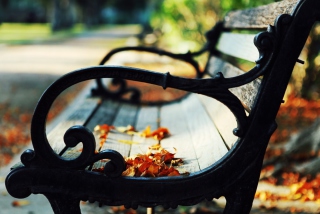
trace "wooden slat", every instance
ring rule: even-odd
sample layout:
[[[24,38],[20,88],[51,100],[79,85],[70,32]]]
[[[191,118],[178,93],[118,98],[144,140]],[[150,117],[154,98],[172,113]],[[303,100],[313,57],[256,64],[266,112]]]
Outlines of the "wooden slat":
[[[233,33],[223,32],[220,37],[217,45],[216,48],[223,53],[231,56],[247,60],[253,62],[255,62],[259,57],[259,53],[257,48],[254,44],[254,39],[255,35],[253,34],[245,34]]]
[[[97,106],[100,99],[94,98],[88,98],[83,101],[83,103],[79,104],[77,108],[63,121],[58,124],[49,134],[48,132],[48,140],[53,150],[58,154],[65,148],[65,144],[63,140],[63,137],[66,131],[71,127],[75,125],[84,125]]]
[[[135,127],[138,131],[140,131],[144,130],[147,126],[151,126],[151,130],[156,130],[159,126],[159,107],[155,106],[142,106],[139,111],[138,113],[136,122]],[[146,138],[134,135],[132,139],[133,143],[134,142],[131,146],[130,156],[134,156],[138,154],[145,154],[148,150],[149,147],[155,144],[159,143],[159,141],[152,138]]]
[[[171,152],[175,147],[176,151],[175,157],[183,159],[184,163],[182,166],[176,167],[180,173],[188,172],[190,173],[195,172],[200,170],[199,166],[195,152],[190,130],[189,129],[186,118],[182,110],[182,106],[180,102],[176,102],[176,103],[165,105],[161,107],[160,112],[160,126],[168,128],[170,132],[170,136],[160,141],[162,147]]]
[[[97,125],[104,124],[112,125],[113,121],[114,123],[114,119],[116,116],[117,111],[118,113],[119,102],[117,102],[110,100],[104,100],[101,104],[98,109],[95,113],[94,115],[87,124],[86,126],[89,130],[93,131],[95,126]]]
[[[116,131],[111,131],[108,135],[106,142],[102,145],[101,150],[111,149],[114,150],[118,151],[122,156],[127,157],[129,156],[130,148],[131,148],[130,144],[123,143],[123,141],[121,140],[130,141],[132,140],[132,136],[124,133],[120,133]],[[119,110],[113,122],[113,125],[117,127],[125,126],[135,124],[136,116],[138,108],[136,105],[122,104],[119,108]],[[93,170],[104,166],[106,162],[100,161],[99,161],[95,163],[94,164],[92,168]]]
[[[233,129],[237,127],[237,125],[236,120],[234,116],[228,108],[218,101],[212,98],[202,95],[198,95],[199,100],[202,102],[213,121],[217,128],[225,143],[229,149],[232,147],[238,138],[233,134]]]
[[[113,123],[115,116],[118,110],[119,103],[109,100],[107,101],[103,101],[99,107],[91,118],[86,125],[87,128],[92,131],[96,125],[105,124],[109,124],[109,125]],[[78,144],[76,147],[70,148],[67,149],[62,156],[62,157],[67,158],[74,158],[76,154],[80,152],[82,148],[82,144]],[[99,133],[94,133],[96,144],[96,150],[100,149],[100,144]]]
[[[228,150],[223,141],[216,127],[207,113],[205,109],[195,94],[192,94],[182,101],[183,111],[184,111],[188,126],[192,133],[191,137],[193,142],[199,164],[201,170],[211,165],[220,159],[224,155],[226,154]]]
[[[236,95],[241,101],[245,106],[247,110],[251,110],[254,104],[254,101],[260,86],[262,80],[256,79],[255,80],[249,83],[239,87],[235,88],[231,88],[230,91]],[[208,67],[208,73],[210,76],[214,76],[219,72],[223,73],[224,77],[228,78],[238,76],[245,73],[242,70],[228,63],[217,57],[212,56],[209,61],[208,64],[207,69]]]
[[[102,146],[101,150],[108,149],[112,149],[117,151],[121,154],[126,157],[129,155],[130,148],[131,148],[130,144],[127,144],[120,141],[123,140],[132,140],[132,136],[127,134],[116,132],[118,131],[111,131],[108,135],[107,142]],[[136,119],[136,115],[139,108],[135,105],[122,104],[116,117],[113,123],[114,126],[118,127],[130,125],[134,124]]]
[[[274,21],[278,15],[283,14],[290,14],[294,11],[295,6],[299,0],[286,0],[277,2],[262,6],[250,9],[233,11],[229,12],[226,16],[224,22],[224,28],[251,28],[262,29],[274,24]]]

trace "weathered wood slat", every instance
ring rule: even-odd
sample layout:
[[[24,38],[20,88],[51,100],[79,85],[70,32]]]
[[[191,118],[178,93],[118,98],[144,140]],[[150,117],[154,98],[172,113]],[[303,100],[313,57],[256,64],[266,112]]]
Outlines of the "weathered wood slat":
[[[113,123],[119,108],[119,102],[117,102],[110,100],[104,100],[99,107],[92,118],[88,122],[86,126],[89,130],[93,131],[95,126],[101,124],[106,124],[110,125]]]
[[[107,141],[102,146],[101,150],[108,149],[112,149],[117,151],[125,157],[129,155],[130,148],[131,148],[130,144],[127,144],[123,142],[121,142],[121,140],[130,141],[132,140],[132,136],[124,133],[120,133],[116,131],[110,131],[108,135]],[[138,107],[135,105],[122,104],[117,114],[113,123],[113,125],[117,127],[130,125],[135,123],[137,111],[138,111]]]
[[[199,164],[201,170],[211,165],[220,159],[224,155],[226,154],[228,150],[223,141],[216,127],[199,100],[195,94],[191,94],[190,96],[185,99],[182,103],[183,108],[181,109],[184,111],[188,126],[192,133],[191,137],[193,142]]]
[[[89,130],[93,131],[95,126],[97,125],[106,124],[112,124],[114,120],[116,114],[118,110],[119,103],[109,100],[107,101],[103,101],[100,105],[99,107],[91,118],[86,125],[86,126]],[[72,148],[68,148],[63,154],[62,157],[69,158],[74,158],[74,154],[80,152],[82,148],[82,144],[78,144],[77,146]],[[100,143],[99,133],[94,133],[96,144],[96,150],[99,150],[101,146]]]
[[[231,56],[247,60],[253,62],[255,62],[259,57],[259,53],[257,48],[253,43],[255,35],[253,34],[244,34],[234,33],[224,32],[220,37],[217,44],[216,48],[223,53]]]
[[[145,129],[148,126],[150,126],[151,130],[156,130],[159,126],[159,107],[157,106],[142,106],[138,112],[137,118],[136,122],[135,127],[137,131],[141,131]],[[132,139],[133,143],[131,146],[131,148],[129,156],[134,156],[138,154],[144,154],[148,151],[149,147],[155,144],[159,143],[159,141],[152,138],[146,138],[135,135],[134,135]]]
[[[252,28],[261,29],[266,28],[270,25],[273,25],[276,17],[281,14],[291,14],[295,6],[300,0],[285,0],[250,9],[234,11],[228,13],[224,20],[224,28]]]
[[[228,108],[218,101],[212,98],[202,95],[198,95],[199,100],[202,102],[208,113],[212,119],[218,130],[224,141],[229,149],[232,147],[238,138],[233,134],[233,129],[237,127],[237,125],[236,120],[234,116]]]
[[[192,173],[200,170],[196,155],[194,149],[194,147],[190,131],[187,122],[186,117],[181,109],[183,108],[180,102],[176,102],[176,103],[165,105],[161,107],[160,112],[160,119],[161,117],[160,126],[165,127],[169,129],[170,135],[169,137],[165,138],[160,142],[162,147],[168,151],[172,152],[175,147],[176,151],[175,157],[182,158],[184,162],[182,166],[176,166],[180,173],[188,172]]]
[[[111,149],[117,151],[123,156],[128,158],[129,154],[131,147],[129,143],[123,143],[126,141],[132,141],[132,136],[124,133],[122,133],[115,131],[110,131],[107,138],[106,142],[102,145],[101,150]],[[121,105],[117,114],[112,124],[117,127],[125,126],[135,124],[136,116],[138,108],[138,106],[134,105],[125,104],[121,104]],[[94,163],[92,169],[98,169],[104,166],[106,162],[102,161],[97,161],[99,162]]]
[[[100,100],[101,99],[93,98],[88,98],[83,101],[65,120],[61,122],[47,135],[48,139],[49,142],[53,150],[58,154],[65,148],[65,144],[63,140],[63,137],[66,131],[71,127],[75,125],[84,125],[87,121],[89,117],[93,112],[97,106]]]
[[[240,87],[235,88],[231,88],[230,91],[236,95],[241,101],[243,103],[247,110],[251,110],[254,104],[254,101],[261,83],[261,80],[257,79],[255,79],[255,80],[247,84]],[[224,77],[228,78],[238,76],[244,73],[242,70],[234,66],[229,63],[224,61],[217,57],[212,56],[209,61],[208,64],[208,73],[210,76],[214,76],[219,72],[223,73]]]

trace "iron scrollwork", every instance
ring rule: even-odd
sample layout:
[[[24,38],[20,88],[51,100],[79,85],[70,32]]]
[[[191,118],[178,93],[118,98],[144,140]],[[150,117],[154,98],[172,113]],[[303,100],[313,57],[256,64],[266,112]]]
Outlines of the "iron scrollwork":
[[[274,43],[278,41],[281,36],[281,25],[290,23],[290,15],[282,15],[277,20],[274,27],[270,27],[268,31],[257,35],[255,39],[255,43],[260,53],[260,57],[257,61],[257,66],[247,73],[233,78],[224,78],[220,72],[215,78],[207,79],[191,79],[173,76],[168,73],[164,74],[141,69],[116,66],[98,66],[81,69],[70,73],[62,77],[50,86],[42,96],[36,108],[32,122],[31,133],[32,140],[36,153],[31,150],[27,150],[21,157],[22,162],[27,166],[34,167],[44,164],[49,166],[67,168],[82,168],[89,165],[98,160],[107,158],[111,160],[109,169],[115,169],[105,173],[114,176],[119,176],[124,166],[123,156],[113,151],[104,151],[95,155],[95,141],[91,132],[82,126],[71,127],[65,134],[65,142],[68,147],[73,147],[82,141],[84,147],[82,152],[78,158],[71,160],[64,159],[56,154],[51,148],[48,142],[45,132],[45,120],[52,103],[61,92],[70,86],[79,82],[91,79],[97,79],[98,83],[103,78],[127,79],[149,83],[161,86],[164,88],[170,87],[187,91],[202,94],[217,99],[228,107],[233,113],[237,120],[238,126],[233,133],[240,137],[245,133],[247,124],[247,117],[239,99],[227,89],[245,84],[264,73],[272,57],[275,47]],[[159,54],[171,56],[177,59],[188,61],[198,70],[198,65],[194,63],[192,57],[202,53],[208,49],[206,47],[201,51],[194,54],[173,54],[150,48],[139,48],[135,49],[130,47],[127,49],[144,51],[156,52]],[[109,54],[102,60],[101,64],[103,64],[114,54],[126,50],[126,49],[117,49]],[[120,91],[115,95],[118,96],[125,91],[125,83],[120,80],[121,87]]]
[[[107,54],[101,61],[98,65],[103,65],[108,62],[111,57],[118,53],[126,51],[131,51],[146,52],[156,54],[160,56],[167,56],[171,58],[185,62],[191,65],[195,69],[197,78],[202,77],[203,73],[200,69],[198,62],[194,60],[194,57],[198,56],[207,51],[209,47],[205,46],[204,48],[197,52],[189,52],[182,54],[177,54],[173,53],[160,49],[152,47],[123,47],[114,49]],[[140,95],[141,95],[140,91],[136,88],[130,87],[129,89],[127,86],[126,80],[118,78],[116,79],[112,79],[111,84],[119,86],[118,90],[112,91],[106,88],[103,84],[102,79],[96,79],[97,88],[92,89],[92,96],[103,96],[108,98],[117,99],[121,99],[122,95],[129,93],[131,93],[130,100],[132,102],[140,102]]]
[[[83,168],[101,159],[111,159],[109,164],[113,167],[105,167],[110,170],[106,174],[109,176],[119,176],[124,168],[124,164],[123,157],[115,151],[109,150],[95,154],[95,141],[92,133],[84,127],[80,126],[71,127],[65,134],[64,139],[66,146],[73,147],[82,141],[83,145],[83,150],[79,157],[71,160],[58,156],[52,149],[49,144],[45,131],[46,117],[53,102],[60,93],[70,86],[82,81],[99,78],[121,78],[140,81],[166,87],[170,87],[206,95],[218,99],[228,107],[235,115],[238,121],[238,129],[244,130],[246,123],[246,116],[243,108],[240,102],[232,93],[227,90],[216,87],[214,83],[220,81],[217,79],[190,79],[172,76],[169,74],[165,74],[139,69],[135,69],[126,67],[104,66],[96,66],[82,69],[72,72],[62,77],[52,84],[45,92],[39,101],[33,116],[31,128],[31,137],[35,152],[31,150],[24,152],[21,157],[22,162],[28,167],[48,166],[53,167],[77,169]],[[240,132],[236,134],[240,135]]]
[[[162,86],[163,88],[170,87],[196,93],[202,94],[216,99],[226,105],[233,113],[237,120],[238,126],[233,133],[240,137],[245,133],[247,124],[247,117],[239,99],[227,89],[239,86],[249,82],[263,74],[266,70],[274,52],[275,42],[279,42],[283,32],[281,26],[290,24],[290,15],[282,15],[276,20],[275,27],[270,27],[268,31],[257,35],[255,39],[255,43],[258,48],[260,53],[260,57],[257,61],[257,66],[247,73],[233,78],[224,78],[222,74],[218,74],[215,78],[207,79],[191,79],[174,76],[168,74],[159,73],[141,69],[117,66],[98,66],[81,69],[65,75],[51,85],[45,92],[41,98],[35,110],[31,128],[31,136],[35,152],[31,150],[27,150],[21,157],[22,162],[27,166],[32,167],[36,167],[43,164],[54,167],[71,168],[82,168],[87,166],[100,159],[111,158],[110,167],[105,167],[111,170],[105,174],[112,176],[119,176],[124,166],[123,156],[114,151],[104,151],[95,155],[95,141],[91,132],[84,127],[80,126],[71,127],[66,133],[64,138],[65,142],[68,147],[73,147],[82,141],[83,145],[83,151],[77,159],[69,160],[65,159],[57,155],[51,148],[48,142],[45,132],[46,115],[47,115],[53,102],[60,93],[67,88],[79,82],[91,79],[111,78],[133,80],[152,84]],[[197,64],[193,63],[192,57],[207,50],[206,48],[195,54],[190,53],[185,55],[173,54],[166,52],[162,52],[157,49],[145,48],[138,48],[135,50],[155,52],[161,55],[168,55],[181,60],[188,61],[197,69]],[[126,49],[118,49],[108,55],[103,59],[102,64],[109,59],[112,55]],[[123,88],[125,87],[124,83],[120,82]],[[128,49],[134,49],[129,47]]]

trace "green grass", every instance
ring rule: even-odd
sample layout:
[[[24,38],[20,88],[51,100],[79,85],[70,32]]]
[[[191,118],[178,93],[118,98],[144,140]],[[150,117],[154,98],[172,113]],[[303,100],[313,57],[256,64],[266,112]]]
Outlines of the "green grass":
[[[2,23],[0,26],[0,44],[24,44],[35,43],[55,41],[71,37],[82,33],[86,30],[84,24],[77,24],[71,29],[54,32],[51,31],[51,27],[49,23],[41,24],[37,24],[15,23]]]

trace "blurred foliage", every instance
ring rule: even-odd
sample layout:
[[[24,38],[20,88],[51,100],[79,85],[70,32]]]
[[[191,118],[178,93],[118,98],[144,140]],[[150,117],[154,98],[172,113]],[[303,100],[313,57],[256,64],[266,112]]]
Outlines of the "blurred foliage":
[[[197,49],[205,42],[204,33],[212,27],[219,19],[218,15],[221,11],[219,6],[220,2],[217,0],[201,0],[197,1],[189,0],[178,0],[180,1],[163,0],[163,1],[159,9],[154,13],[151,21],[151,25],[155,31],[161,32],[163,41],[166,41],[166,45],[173,46],[180,51],[194,50]]]
[[[163,46],[173,49],[177,52],[185,52],[189,50],[194,51],[198,50],[205,42],[204,33],[214,26],[217,21],[221,20],[226,13],[231,10],[243,9],[271,3],[277,0],[261,0],[257,1],[253,0],[181,0],[174,1],[168,0],[162,0],[162,3],[151,19],[151,25],[156,33],[161,34]],[[320,46],[320,25],[317,25],[311,32],[305,47],[301,55],[301,59],[306,61],[305,65],[297,65],[294,71],[288,93],[294,93],[304,98],[311,100],[316,100],[320,98],[320,71],[320,58],[319,54]]]
[[[0,26],[1,35],[0,33],[0,44],[26,44],[33,43],[58,41],[67,38],[78,35],[84,32],[85,28],[83,24],[76,24],[71,28],[52,33],[51,29],[51,25],[47,23],[38,23],[34,24],[32,23],[2,23]]]
[[[224,13],[225,12],[232,10],[248,8],[252,7],[256,7],[261,5],[265,5],[277,1],[275,0],[261,0],[257,1],[251,0],[221,0],[221,7]]]
[[[311,100],[316,100],[320,98],[319,88],[320,84],[320,57],[319,53],[320,49],[320,25],[318,22],[311,31],[305,47],[307,54],[306,52],[306,57],[308,60],[305,64],[305,72],[306,74],[302,81],[301,93],[300,95],[305,98]]]
[[[162,0],[162,3],[158,10],[154,13],[151,22],[151,26],[156,30],[160,31],[163,35],[164,40],[169,47],[173,45],[181,51],[192,50],[197,49],[204,44],[205,40],[204,33],[214,26],[216,22],[220,20],[228,11],[232,10],[248,8],[274,2],[274,0],[262,0],[258,1],[250,0],[200,0],[196,1],[192,0],[177,0],[179,1]],[[179,40],[179,47],[177,47],[177,40]]]

